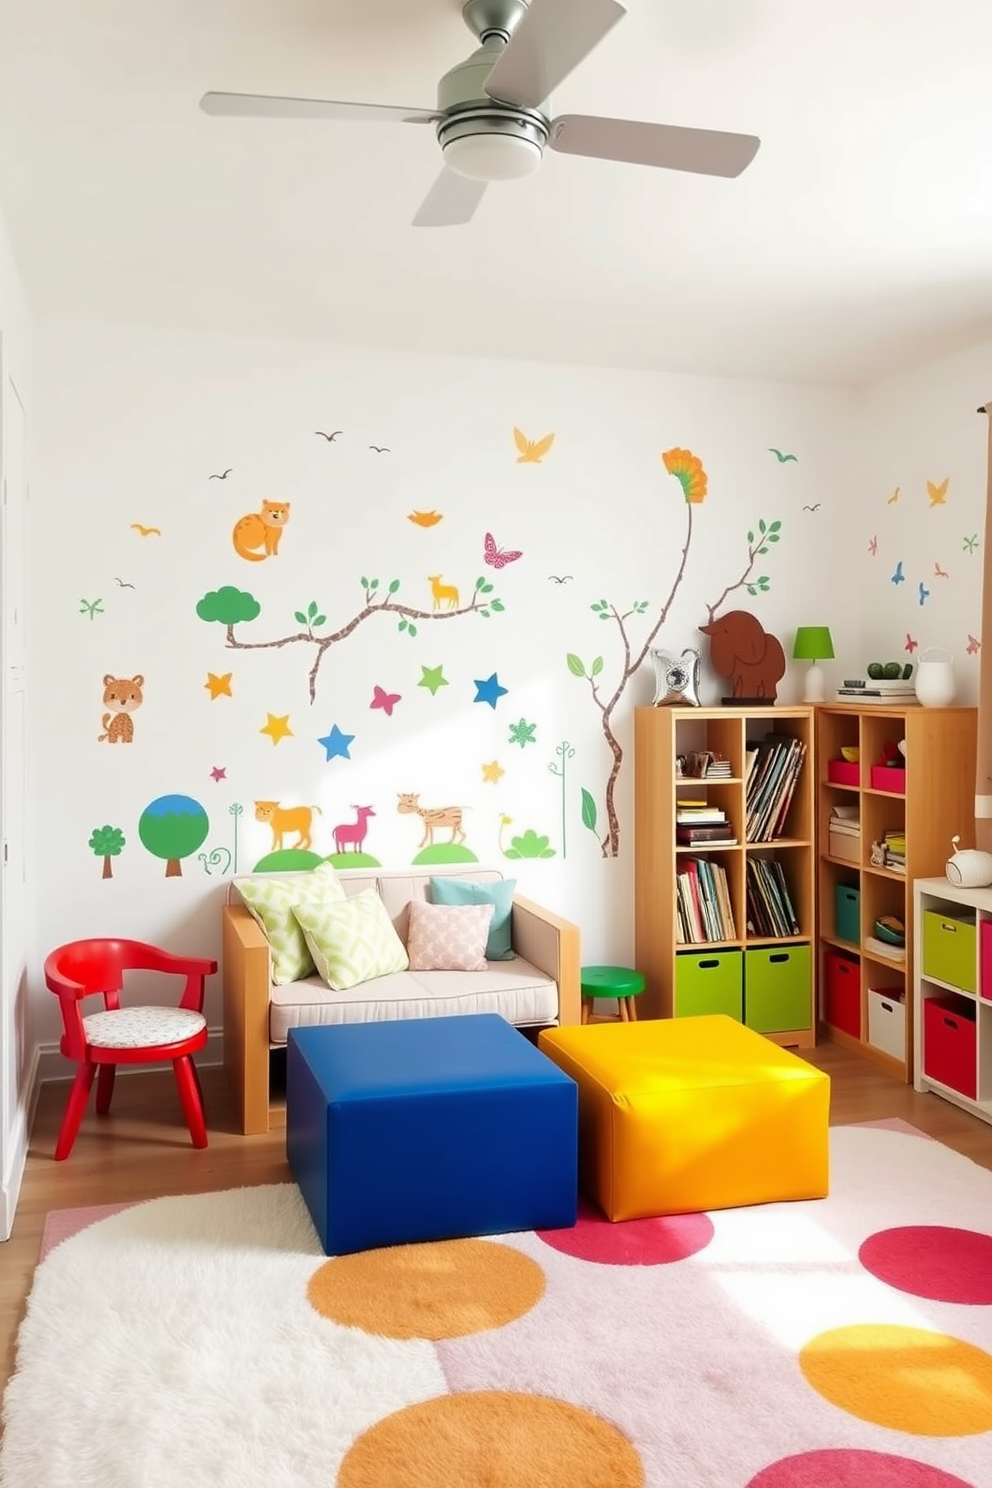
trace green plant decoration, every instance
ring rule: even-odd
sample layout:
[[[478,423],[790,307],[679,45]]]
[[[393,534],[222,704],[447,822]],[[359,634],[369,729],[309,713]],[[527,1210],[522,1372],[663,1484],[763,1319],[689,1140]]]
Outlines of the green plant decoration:
[[[743,572],[735,582],[727,586],[715,602],[707,605],[707,624],[711,624],[729,595],[739,589],[744,588],[751,597],[769,592],[770,580],[764,573],[755,577],[753,572],[759,557],[767,555],[771,547],[780,541],[782,522],[777,520],[767,525],[763,519],[758,522],[757,534],[752,530],[747,531],[748,556]]]
[[[94,829],[88,843],[89,848],[98,856],[103,857],[102,879],[113,878],[112,859],[120,854],[126,844],[126,839],[121,828],[105,825]]]
[[[416,639],[419,622],[439,622],[474,613],[485,619],[504,611],[504,604],[494,592],[494,586],[483,576],[477,579],[469,601],[452,609],[434,611],[399,603],[395,598],[402,582],[394,577],[383,590],[379,578],[362,576],[359,581],[363,594],[363,603],[354,615],[338,628],[322,636],[315,633],[326,624],[327,618],[315,600],[293,613],[302,630],[268,641],[245,641],[236,636],[234,626],[257,619],[262,608],[251,594],[229,585],[201,596],[196,606],[196,614],[205,622],[223,624],[226,632],[225,644],[229,649],[252,650],[279,648],[300,643],[315,645],[316,654],[308,674],[309,702],[314,703],[320,666],[327,651],[344,641],[363,623],[376,615],[389,613],[398,617],[397,630]]]
[[[598,810],[595,799],[584,786],[581,790],[581,816],[583,824],[595,835],[597,831]]]
[[[575,749],[564,739],[556,748],[556,754],[561,762],[560,767],[553,761],[549,763],[548,768],[550,772],[561,779],[561,825],[562,857],[567,858],[566,815],[566,772],[568,760],[574,758]]]
[[[532,829],[528,829],[522,834],[512,838],[510,848],[504,850],[504,856],[509,859],[525,859],[550,858],[555,856],[555,850],[549,846],[550,840],[547,835],[539,835]]]
[[[238,823],[244,809],[242,803],[234,802],[229,808],[229,814],[233,820],[233,850],[232,854],[233,862],[233,871],[236,875],[238,871]]]
[[[209,853],[201,851],[198,855],[198,860],[203,866],[206,873],[210,876],[214,867],[220,867],[220,876],[225,876],[232,866],[232,854],[229,848],[221,846],[211,849]]]

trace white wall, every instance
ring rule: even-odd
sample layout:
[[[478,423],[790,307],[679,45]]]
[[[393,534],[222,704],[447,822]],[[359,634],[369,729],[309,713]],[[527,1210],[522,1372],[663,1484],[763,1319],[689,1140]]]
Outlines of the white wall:
[[[3,802],[21,804],[23,789],[20,773],[23,751],[15,745],[27,696],[18,648],[13,633],[11,608],[23,567],[24,492],[27,452],[24,436],[31,393],[31,335],[28,308],[4,225],[0,216],[0,491],[7,488],[2,541],[3,608],[0,618],[0,746],[4,752],[0,780],[0,835],[7,846],[6,863],[0,853],[0,1122],[0,1239],[9,1236],[27,1149],[28,1111],[36,1044],[30,1014],[27,969],[32,948],[30,886],[23,832],[17,829],[15,813],[3,811]]]
[[[34,710],[34,836],[46,876],[39,909],[38,953],[75,936],[114,932],[214,954],[236,803],[240,805],[237,868],[247,870],[270,850],[270,828],[254,819],[255,799],[316,806],[314,850],[331,853],[333,825],[351,820],[353,804],[375,807],[365,848],[389,867],[413,861],[421,839],[419,819],[396,812],[398,793],[418,792],[423,806],[461,805],[469,849],[517,876],[528,893],[580,921],[586,960],[627,959],[632,949],[632,707],[654,693],[649,665],[622,691],[614,722],[625,756],[617,793],[619,855],[602,856],[609,755],[588,680],[570,674],[565,655],[604,660],[597,682],[608,699],[622,674],[623,642],[615,619],[600,620],[593,603],[648,607],[624,622],[634,652],[642,645],[678,573],[689,508],[660,456],[675,446],[696,452],[708,475],[682,582],[656,643],[675,650],[706,643],[696,629],[721,593],[747,570],[747,531],[781,520],[781,539],[751,572],[771,580],[767,594],[732,593],[722,608],[752,608],[789,648],[797,623],[829,623],[841,654],[855,646],[858,620],[840,576],[849,557],[851,397],[839,391],[562,367],[414,357],[63,323],[39,332],[39,474],[31,565],[31,666],[49,679]],[[311,706],[306,677],[316,649],[304,640],[252,651],[226,648],[224,627],[198,619],[195,606],[206,593],[231,584],[256,596],[262,614],[234,631],[238,642],[270,642],[302,631],[293,614],[316,601],[330,631],[343,627],[363,606],[360,578],[402,581],[397,599],[430,612],[432,573],[467,597],[483,576],[506,605],[502,614],[419,621],[416,639],[397,632],[397,616],[373,616],[326,653]],[[195,798],[209,814],[209,833],[173,878],[139,841],[139,817],[151,800],[175,792]],[[233,552],[232,526],[265,499],[292,503],[278,556],[251,564]],[[104,674],[145,678],[131,745],[100,742]],[[100,826],[118,826],[127,840],[107,879],[88,841]],[[554,857],[506,860],[500,851],[529,829],[548,838]],[[541,464],[518,464],[512,428],[556,440]],[[349,759],[331,758],[317,741],[335,726],[354,737]],[[524,556],[497,569],[484,563],[485,532]],[[475,681],[495,674],[507,691],[494,708],[476,700]],[[58,1030],[50,997],[38,990],[40,1037],[51,1042]],[[288,715],[293,734],[276,744],[260,732],[269,714]],[[371,706],[374,686],[402,696],[391,717]],[[210,699],[206,675],[232,672],[231,695]],[[433,694],[420,684],[423,668],[442,667],[447,684]],[[597,801],[598,833],[581,818],[581,789]],[[511,743],[510,726],[534,723],[536,743]],[[569,744],[563,823],[558,747]],[[801,675],[791,667],[780,697],[800,697]],[[703,700],[715,701],[723,687],[706,669]],[[413,511],[443,514],[426,529],[407,520]],[[495,760],[505,772],[494,785],[481,768]],[[780,464],[770,445],[799,457]],[[133,523],[162,529],[141,537]],[[314,432],[343,430],[333,443]]]
[[[867,661],[916,658],[928,647],[943,647],[954,656],[958,704],[977,703],[981,631],[981,579],[984,550],[988,419],[975,411],[992,397],[992,341],[919,368],[867,390],[859,401],[863,447],[856,452],[846,479],[853,496],[846,539],[852,584],[860,593],[861,626],[860,669]],[[939,486],[948,479],[943,501],[933,499],[926,482]],[[891,582],[901,561],[904,583]],[[877,554],[868,551],[871,538],[877,539]]]

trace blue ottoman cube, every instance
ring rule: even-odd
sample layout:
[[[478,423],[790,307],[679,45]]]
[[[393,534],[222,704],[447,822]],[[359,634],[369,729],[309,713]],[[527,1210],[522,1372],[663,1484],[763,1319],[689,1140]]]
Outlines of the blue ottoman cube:
[[[577,1084],[499,1015],[473,1015],[290,1029],[287,1058],[287,1156],[326,1253],[332,1255],[397,1244],[574,1225],[577,1211]]]

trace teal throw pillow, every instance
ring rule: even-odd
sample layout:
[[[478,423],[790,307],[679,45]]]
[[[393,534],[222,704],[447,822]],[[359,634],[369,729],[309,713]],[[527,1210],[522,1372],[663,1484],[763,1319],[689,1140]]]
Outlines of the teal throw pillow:
[[[430,880],[431,896],[433,904],[454,905],[493,905],[494,909],[488,936],[486,955],[487,961],[502,961],[515,959],[511,938],[512,926],[512,904],[516,879],[483,882],[444,876],[432,876]]]

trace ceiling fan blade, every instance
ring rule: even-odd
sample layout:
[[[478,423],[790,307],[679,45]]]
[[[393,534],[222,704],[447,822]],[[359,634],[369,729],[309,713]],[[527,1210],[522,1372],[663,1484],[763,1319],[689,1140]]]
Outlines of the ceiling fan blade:
[[[484,87],[489,97],[525,108],[536,109],[591,51],[627,12],[620,0],[531,0],[529,8],[518,24],[509,42],[490,72]]]
[[[488,183],[464,177],[445,167],[434,183],[413,220],[413,227],[442,227],[466,224],[471,219],[486,189]]]
[[[207,92],[200,100],[201,110],[212,115],[246,117],[335,119],[349,121],[431,123],[439,117],[436,112],[383,105],[354,103],[345,101],[302,99],[263,95],[216,92]]]
[[[553,122],[549,140],[550,147],[559,152],[715,176],[736,177],[752,162],[761,142],[755,136],[618,119],[566,114]]]

